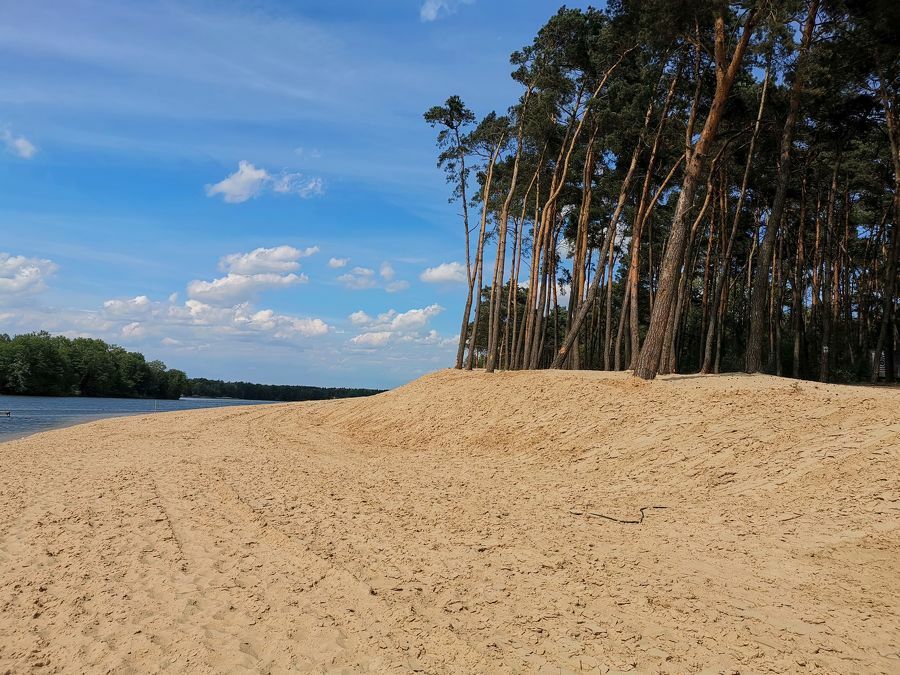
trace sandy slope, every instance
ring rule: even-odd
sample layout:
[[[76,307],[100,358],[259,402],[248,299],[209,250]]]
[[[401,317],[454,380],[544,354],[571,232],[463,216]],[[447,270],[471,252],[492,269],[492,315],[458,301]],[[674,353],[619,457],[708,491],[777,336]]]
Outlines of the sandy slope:
[[[900,651],[900,390],[813,385],[765,377],[687,377],[644,383],[622,375],[550,372],[485,375],[442,371],[374,399],[193,411],[98,422],[0,445],[0,672],[289,670],[471,672],[581,671],[899,672]],[[592,514],[633,521],[649,505],[643,524],[618,522]]]

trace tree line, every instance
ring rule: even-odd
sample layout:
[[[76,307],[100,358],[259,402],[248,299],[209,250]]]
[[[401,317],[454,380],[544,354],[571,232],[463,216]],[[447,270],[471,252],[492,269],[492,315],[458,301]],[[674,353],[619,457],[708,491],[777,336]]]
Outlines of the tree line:
[[[161,360],[146,361],[143,355],[97,339],[54,336],[44,331],[13,336],[0,333],[0,394],[17,395],[108,397],[177,399],[184,396],[225,397],[253,400],[288,401],[316,400],[371,395],[379,390],[255,384],[243,382],[226,382],[201,378],[191,379],[181,370],[167,368]]]
[[[294,401],[325,400],[368,396],[383,392],[382,390],[359,388],[332,388],[298,385],[272,385],[243,382],[229,382],[199,378],[190,378],[183,395],[218,398],[234,398],[251,400]]]
[[[525,47],[511,55],[512,76],[522,94],[503,116],[493,111],[479,120],[458,95],[426,111],[424,120],[437,129],[438,161],[461,208],[468,284],[456,358],[456,368],[516,369],[561,368],[631,369],[642,379],[675,372],[760,371],[826,381],[876,380],[880,370],[893,380],[900,337],[897,313],[900,204],[900,136],[896,108],[900,82],[900,4],[886,0],[684,0],[612,0],[606,10],[561,8]]]

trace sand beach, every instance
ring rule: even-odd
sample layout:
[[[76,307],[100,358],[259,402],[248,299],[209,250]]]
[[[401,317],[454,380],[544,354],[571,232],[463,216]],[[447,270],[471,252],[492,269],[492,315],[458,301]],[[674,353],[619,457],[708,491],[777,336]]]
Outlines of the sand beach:
[[[898,672],[900,661],[900,390],[827,385],[761,376],[672,376],[645,383],[622,373],[544,371],[488,374],[445,370],[373,398],[188,411],[99,421],[0,444],[0,672],[472,672]]]

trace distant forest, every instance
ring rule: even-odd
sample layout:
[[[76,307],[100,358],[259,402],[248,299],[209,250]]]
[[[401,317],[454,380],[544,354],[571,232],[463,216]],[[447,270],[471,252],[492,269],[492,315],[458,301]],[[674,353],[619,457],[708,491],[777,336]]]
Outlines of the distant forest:
[[[258,384],[189,378],[182,370],[170,369],[160,360],[147,361],[141,353],[128,351],[99,339],[53,336],[45,331],[14,336],[0,334],[0,394],[18,395],[111,397],[177,399],[184,396],[223,397],[253,400],[296,401],[354,397],[376,394],[380,390]]]
[[[293,401],[321,400],[367,396],[379,393],[384,390],[357,388],[329,388],[299,385],[272,385],[243,382],[229,382],[199,378],[188,379],[183,395],[218,398],[222,397],[254,400]]]
[[[506,112],[477,117],[456,94],[425,112],[425,121],[437,130],[438,164],[446,171],[451,199],[459,205],[468,281],[456,359],[456,368],[519,369],[555,368],[629,370],[647,380],[658,374],[741,370],[836,382],[895,377],[900,339],[898,268],[900,261],[900,4],[895,0],[739,0],[609,0],[605,10],[561,8],[511,59],[511,75],[521,92]]]

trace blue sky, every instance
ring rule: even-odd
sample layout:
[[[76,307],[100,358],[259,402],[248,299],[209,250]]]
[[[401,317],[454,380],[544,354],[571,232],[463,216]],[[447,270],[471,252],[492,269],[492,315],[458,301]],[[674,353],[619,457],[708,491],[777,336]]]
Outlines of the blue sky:
[[[435,164],[434,131],[421,120],[425,109],[457,93],[479,114],[505,109],[520,93],[509,77],[508,54],[527,43],[556,8],[556,3],[473,0],[158,2],[111,0],[24,3],[1,0],[0,59],[5,65],[0,97],[0,332],[40,331],[101,337],[198,376],[293,384],[393,386],[452,363],[464,292],[457,264],[465,259],[458,207],[447,203],[448,188]]]

